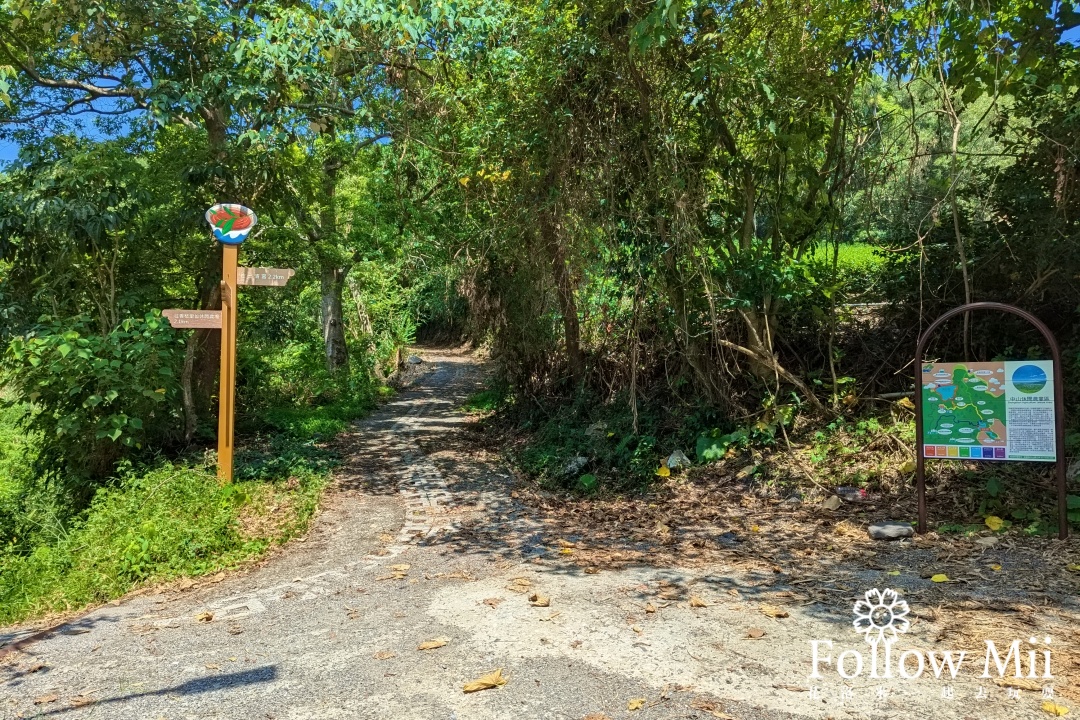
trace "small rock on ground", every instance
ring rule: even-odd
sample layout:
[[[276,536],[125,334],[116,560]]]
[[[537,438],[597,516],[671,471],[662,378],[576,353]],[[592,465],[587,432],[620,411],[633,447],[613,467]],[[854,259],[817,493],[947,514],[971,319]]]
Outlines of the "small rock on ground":
[[[915,530],[911,524],[906,522],[888,521],[884,521],[871,524],[868,528],[868,534],[872,539],[881,540],[887,540],[904,538],[914,536]]]

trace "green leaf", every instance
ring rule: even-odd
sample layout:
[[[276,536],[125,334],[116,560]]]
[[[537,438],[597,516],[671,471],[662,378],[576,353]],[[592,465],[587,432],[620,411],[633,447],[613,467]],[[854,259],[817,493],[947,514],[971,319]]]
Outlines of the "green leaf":
[[[66,358],[68,354],[73,350],[72,346],[66,343],[62,343],[57,349],[62,357]]]

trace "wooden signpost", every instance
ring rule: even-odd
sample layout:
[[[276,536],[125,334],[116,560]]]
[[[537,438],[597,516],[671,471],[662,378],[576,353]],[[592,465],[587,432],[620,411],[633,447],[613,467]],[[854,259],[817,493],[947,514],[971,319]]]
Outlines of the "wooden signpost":
[[[168,309],[161,311],[173,328],[197,328],[220,329],[222,325],[222,312],[218,310],[189,310]]]
[[[217,328],[222,330],[220,364],[218,435],[218,478],[226,483],[232,482],[233,475],[237,318],[237,288],[242,285],[283,287],[295,273],[292,269],[238,267],[237,263],[239,247],[258,220],[256,214],[244,206],[233,204],[219,204],[210,208],[205,216],[212,229],[214,236],[223,246],[223,257],[221,291],[222,310],[198,310],[166,309],[163,314],[174,328]]]
[[[291,269],[285,269],[261,267],[238,267],[238,284],[241,285],[282,287],[286,285],[288,281],[296,272]]]

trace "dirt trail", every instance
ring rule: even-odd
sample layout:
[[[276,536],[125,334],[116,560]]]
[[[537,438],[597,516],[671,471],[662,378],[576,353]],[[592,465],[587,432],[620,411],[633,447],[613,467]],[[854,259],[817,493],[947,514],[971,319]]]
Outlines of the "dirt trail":
[[[356,718],[478,720],[493,718],[690,718],[1007,718],[1042,717],[1042,678],[1010,697],[1007,689],[982,678],[985,647],[943,647],[936,640],[947,620],[930,608],[912,607],[911,627],[892,650],[893,666],[906,649],[969,651],[954,682],[934,678],[929,667],[918,680],[870,678],[870,647],[853,628],[851,609],[803,603],[769,571],[751,572],[722,567],[632,567],[594,572],[571,561],[590,538],[557,534],[543,516],[519,506],[512,496],[513,474],[478,444],[458,407],[481,381],[479,366],[467,353],[425,351],[424,375],[344,438],[349,455],[310,534],[257,567],[208,585],[141,595],[94,611],[46,638],[30,644],[0,667],[0,717],[129,718]],[[461,685],[499,667],[510,681],[502,688],[464,695]],[[858,650],[866,660],[861,676],[846,681],[835,671],[839,654]],[[821,678],[810,678],[814,640],[819,647]],[[1035,613],[1029,631],[1042,642],[1044,618]],[[419,643],[439,638],[448,642],[436,650],[418,651]],[[534,592],[550,598],[546,607],[529,602]],[[855,670],[855,654],[848,653],[845,669]]]

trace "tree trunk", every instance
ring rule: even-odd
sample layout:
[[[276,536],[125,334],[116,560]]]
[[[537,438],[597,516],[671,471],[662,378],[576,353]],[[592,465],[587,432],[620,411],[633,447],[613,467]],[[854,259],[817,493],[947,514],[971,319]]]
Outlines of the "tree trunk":
[[[321,283],[321,323],[324,342],[326,366],[332,375],[342,371],[348,367],[348,354],[344,326],[342,300],[344,284],[347,270],[324,260],[321,267],[320,277]]]
[[[558,239],[558,233],[551,215],[545,211],[540,213],[540,230],[542,242],[549,258],[561,313],[563,317],[565,346],[569,368],[575,383],[580,383],[584,375],[584,363],[580,343],[580,329],[571,277],[564,250]]]

